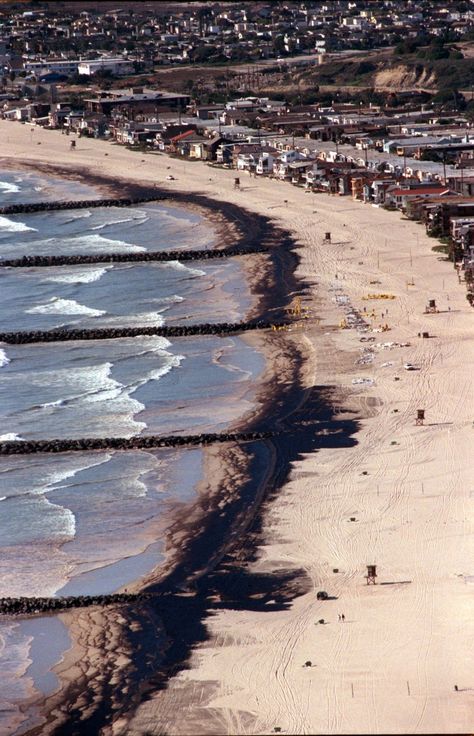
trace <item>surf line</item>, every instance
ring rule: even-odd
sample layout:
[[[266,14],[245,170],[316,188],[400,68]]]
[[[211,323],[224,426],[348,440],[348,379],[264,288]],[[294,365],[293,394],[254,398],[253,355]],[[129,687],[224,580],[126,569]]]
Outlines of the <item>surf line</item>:
[[[0,343],[19,345],[36,343],[115,339],[146,336],[180,337],[200,335],[214,335],[235,333],[252,330],[279,329],[287,328],[291,324],[286,321],[279,321],[271,322],[260,320],[254,321],[231,323],[208,323],[184,326],[153,326],[114,328],[104,328],[65,330],[59,329],[47,331],[25,331],[0,333]]]
[[[268,439],[275,436],[275,431],[264,431],[239,432],[231,433],[203,433],[195,435],[144,436],[140,435],[128,438],[123,437],[63,439],[35,440],[5,440],[0,443],[0,455],[9,455],[45,453],[80,452],[94,450],[126,450],[147,449],[163,447],[173,447],[205,445],[228,442],[242,442]]]

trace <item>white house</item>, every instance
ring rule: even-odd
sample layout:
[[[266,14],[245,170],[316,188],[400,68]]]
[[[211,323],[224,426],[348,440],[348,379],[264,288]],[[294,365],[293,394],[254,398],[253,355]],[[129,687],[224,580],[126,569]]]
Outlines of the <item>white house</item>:
[[[100,70],[108,70],[114,75],[118,76],[122,75],[126,75],[134,71],[134,67],[132,62],[128,60],[120,58],[100,58],[102,59],[82,61],[78,63],[77,68],[78,73],[82,75],[90,76],[99,71]]]

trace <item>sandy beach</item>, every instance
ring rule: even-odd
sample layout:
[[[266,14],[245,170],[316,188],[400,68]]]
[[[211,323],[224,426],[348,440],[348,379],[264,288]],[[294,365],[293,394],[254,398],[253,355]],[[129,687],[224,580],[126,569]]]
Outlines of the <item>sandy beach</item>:
[[[424,227],[392,212],[354,202],[351,198],[312,194],[280,182],[241,175],[241,190],[234,190],[234,172],[152,154],[145,155],[102,141],[79,139],[74,152],[62,134],[0,120],[0,158],[11,164],[52,164],[88,175],[108,176],[185,193],[199,193],[271,218],[297,240],[301,261],[297,274],[309,287],[303,302],[308,314],[292,330],[308,357],[304,369],[305,388],[327,387],[339,416],[359,423],[353,447],[323,448],[296,459],[288,481],[265,508],[261,545],[251,571],[258,574],[303,570],[310,588],[283,610],[216,610],[206,621],[210,638],[194,651],[188,667],[171,680],[167,689],[152,693],[127,716],[103,731],[113,735],[178,734],[354,733],[471,733],[474,720],[474,685],[472,654],[474,623],[471,613],[474,579],[473,502],[471,461],[474,432],[474,395],[472,388],[474,353],[474,315],[453,267],[431,249],[438,242],[425,236]],[[389,331],[365,333],[375,338],[373,343],[361,342],[358,330],[339,328],[349,304],[362,313],[374,328],[387,324]],[[366,586],[366,565],[377,565],[377,586]],[[436,299],[439,313],[424,314],[428,299]],[[426,410],[425,426],[414,426],[418,408]],[[369,294],[391,294],[395,299],[363,300]],[[326,590],[332,600],[318,601],[315,593]],[[373,346],[372,358],[360,359],[366,347]],[[413,363],[419,370],[404,371],[404,362]]]

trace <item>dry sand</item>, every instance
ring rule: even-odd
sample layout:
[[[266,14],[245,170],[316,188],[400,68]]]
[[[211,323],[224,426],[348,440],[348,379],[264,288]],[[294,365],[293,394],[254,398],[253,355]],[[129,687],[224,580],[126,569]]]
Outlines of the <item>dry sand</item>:
[[[209,622],[210,640],[194,652],[190,667],[138,709],[131,721],[113,728],[114,734],[261,734],[280,728],[283,733],[471,733],[474,720],[473,616],[474,572],[472,450],[474,442],[474,315],[452,266],[439,258],[421,226],[392,213],[343,198],[309,194],[283,183],[241,175],[242,190],[233,190],[234,172],[155,155],[145,155],[100,141],[80,140],[72,153],[67,138],[56,132],[29,129],[16,123],[0,122],[1,157],[58,164],[184,191],[199,192],[273,217],[276,223],[291,230],[300,245],[300,274],[312,283],[311,315],[300,335],[311,345],[313,358],[308,365],[308,385],[338,385],[346,407],[362,419],[353,449],[323,450],[299,460],[265,519],[266,541],[255,569],[262,572],[302,566],[315,586],[283,612],[218,611]],[[378,312],[373,324],[388,323],[391,331],[374,335],[378,342],[411,342],[410,346],[376,351],[373,364],[356,365],[362,344],[356,331],[337,329],[344,309],[335,303],[335,294],[346,294],[354,306]],[[365,585],[366,564],[378,564],[378,586]],[[370,292],[392,293],[396,300],[364,302],[362,296]],[[429,298],[436,299],[441,312],[425,316],[424,308]],[[417,408],[426,409],[425,427],[414,426]],[[317,602],[316,591],[326,590],[338,600]],[[374,378],[372,387],[352,383],[352,378]],[[408,360],[421,368],[409,373],[401,367]],[[434,337],[422,340],[417,333],[428,330]],[[331,243],[323,241],[325,231],[331,231]],[[169,172],[177,178],[172,182],[164,181]]]

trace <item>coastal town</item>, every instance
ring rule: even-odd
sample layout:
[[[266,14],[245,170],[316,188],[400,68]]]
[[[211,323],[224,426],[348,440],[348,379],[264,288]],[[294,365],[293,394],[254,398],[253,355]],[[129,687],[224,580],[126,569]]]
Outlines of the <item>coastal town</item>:
[[[0,736],[161,736],[297,734],[471,733],[473,719],[472,619],[472,439],[474,435],[474,0],[309,0],[302,2],[62,2],[32,1],[0,4],[0,371],[0,606]]]
[[[425,224],[428,234],[441,239],[450,258],[464,271],[471,303],[474,235],[474,92],[451,89],[449,95],[428,94],[422,85],[403,92],[387,89],[383,95],[368,89],[348,92],[333,91],[306,105],[295,93],[279,98],[256,94],[271,74],[288,77],[295,71],[352,59],[352,54],[393,45],[423,48],[425,58],[458,58],[469,57],[467,40],[474,34],[474,6],[465,2],[442,4],[425,1],[407,3],[385,2],[327,2],[289,3],[280,9],[269,3],[241,6],[212,3],[171,6],[158,13],[144,2],[132,15],[126,8],[82,10],[72,4],[56,24],[53,8],[3,11],[0,34],[3,87],[0,112],[3,119],[29,125],[33,144],[35,129],[60,130],[70,138],[71,150],[82,137],[100,138],[148,154],[165,153],[183,160],[207,162],[210,167],[223,166],[251,176],[276,178],[313,192],[350,197],[358,201],[399,210]],[[188,80],[174,88],[172,72],[166,90],[149,85],[150,74],[172,64],[179,74],[181,65],[243,61],[245,66],[226,68],[219,82],[199,66],[200,84]],[[372,66],[369,60],[357,65]],[[255,63],[265,59],[263,68]]]

